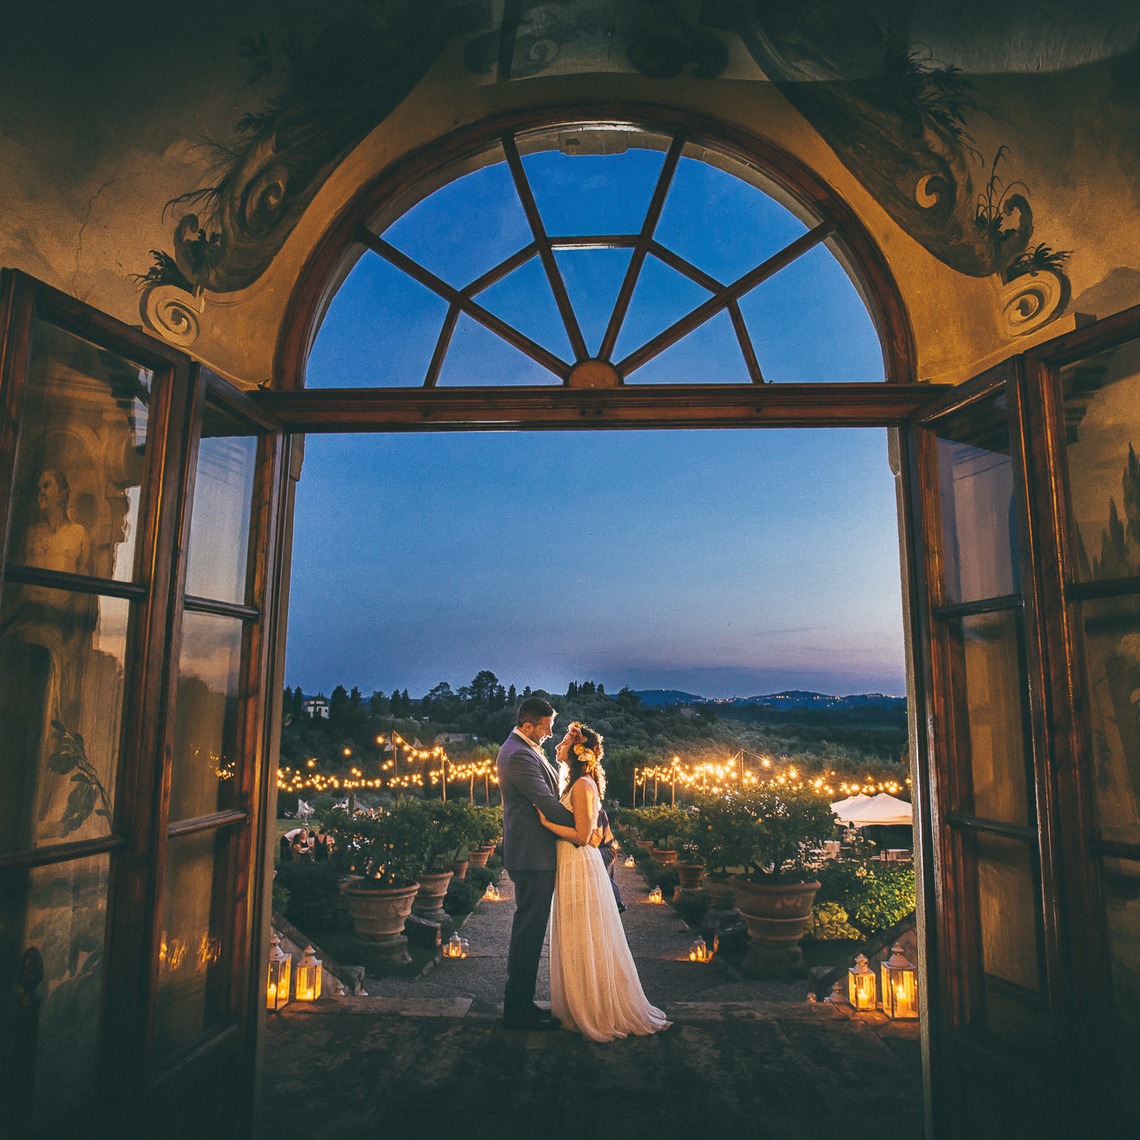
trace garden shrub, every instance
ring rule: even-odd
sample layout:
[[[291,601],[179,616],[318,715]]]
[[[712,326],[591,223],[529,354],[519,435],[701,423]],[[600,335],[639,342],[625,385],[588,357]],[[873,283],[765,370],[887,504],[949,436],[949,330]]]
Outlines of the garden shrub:
[[[481,897],[485,887],[481,890],[477,888],[466,878],[462,880],[457,880],[453,878],[450,883],[442,905],[444,911],[451,916],[467,914],[473,910]]]
[[[287,892],[287,908],[284,912],[289,921],[299,929],[307,933],[338,929],[344,925],[344,913],[339,890],[339,875],[331,863],[290,862],[280,865],[274,885],[275,894],[279,886]]]
[[[816,907],[835,902],[847,912],[848,920],[865,936],[871,936],[894,925],[915,910],[915,882],[913,868],[887,864],[874,867],[867,863],[834,860],[818,871],[821,888],[816,897]]]

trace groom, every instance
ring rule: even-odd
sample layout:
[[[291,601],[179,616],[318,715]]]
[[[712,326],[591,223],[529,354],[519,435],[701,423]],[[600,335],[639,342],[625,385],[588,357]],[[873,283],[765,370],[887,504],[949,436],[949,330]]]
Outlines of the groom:
[[[509,946],[503,1022],[508,1029],[557,1029],[560,1023],[550,1012],[535,1005],[534,998],[538,969],[550,914],[556,871],[556,836],[541,825],[536,807],[551,821],[573,827],[573,814],[558,801],[558,775],[542,753],[542,743],[551,736],[556,712],[543,698],[529,697],[518,706],[515,727],[497,755],[497,771],[504,811],[503,865],[515,888],[516,907]],[[600,832],[595,832],[590,845],[600,842]]]

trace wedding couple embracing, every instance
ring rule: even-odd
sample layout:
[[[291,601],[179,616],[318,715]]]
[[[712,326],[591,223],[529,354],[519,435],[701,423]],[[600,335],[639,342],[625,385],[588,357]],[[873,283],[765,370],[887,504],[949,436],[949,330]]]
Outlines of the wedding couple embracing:
[[[554,1029],[562,1025],[596,1041],[652,1034],[671,1026],[662,1011],[651,1005],[644,994],[619,915],[618,906],[599,846],[605,830],[598,825],[606,779],[602,767],[602,738],[589,727],[572,723],[556,749],[562,780],[542,751],[542,743],[552,736],[555,710],[544,698],[526,698],[517,709],[517,724],[498,754],[497,769],[504,810],[503,864],[515,888],[516,909],[512,927],[504,1005],[504,1026],[531,1030]],[[534,1001],[537,973],[549,923],[551,1011],[538,1007]]]

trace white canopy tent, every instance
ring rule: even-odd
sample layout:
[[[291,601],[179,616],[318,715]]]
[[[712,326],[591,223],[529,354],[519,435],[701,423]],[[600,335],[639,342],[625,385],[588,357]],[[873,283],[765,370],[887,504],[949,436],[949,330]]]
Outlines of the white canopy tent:
[[[883,826],[913,825],[913,813],[912,804],[884,792],[872,797],[864,797],[864,802],[860,804],[853,804],[836,813],[841,820],[857,828],[870,825]],[[832,805],[834,811],[837,805]]]
[[[848,818],[848,812],[870,801],[872,797],[862,793],[857,794],[830,804],[832,812],[844,823]]]

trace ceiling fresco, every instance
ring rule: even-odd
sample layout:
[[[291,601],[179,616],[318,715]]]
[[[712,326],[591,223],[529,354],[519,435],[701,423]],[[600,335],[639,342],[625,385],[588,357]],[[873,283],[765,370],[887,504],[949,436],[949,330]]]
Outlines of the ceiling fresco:
[[[1054,248],[1038,234],[1027,185],[1017,177],[1017,155],[1005,141],[984,155],[973,137],[972,123],[991,116],[969,75],[914,38],[913,27],[930,18],[921,4],[789,3],[784,0],[655,0],[389,0],[355,5],[302,38],[282,24],[244,38],[238,47],[256,97],[226,139],[213,142],[212,180],[165,203],[166,216],[174,219],[169,250],[153,250],[153,264],[136,278],[144,285],[175,285],[192,292],[230,293],[248,287],[262,274],[331,170],[416,86],[452,39],[463,38],[462,61],[474,80],[510,84],[543,75],[625,71],[655,78],[748,79],[774,82],[902,228],[942,262],[971,277],[996,275],[1005,283],[1027,274],[1048,274],[1055,282],[1049,309],[1059,315],[1069,292],[1063,269],[1071,251]],[[1086,55],[1090,50],[1086,38],[1075,41]]]

